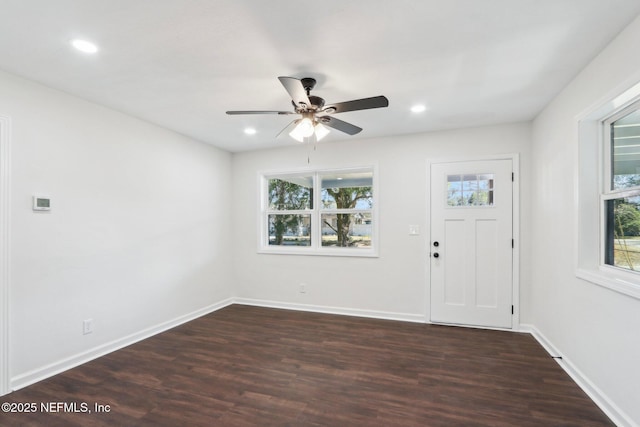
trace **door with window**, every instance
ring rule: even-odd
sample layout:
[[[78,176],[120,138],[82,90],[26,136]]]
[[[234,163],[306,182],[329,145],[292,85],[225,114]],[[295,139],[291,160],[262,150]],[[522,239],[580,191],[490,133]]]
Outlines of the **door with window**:
[[[505,328],[512,328],[513,302],[513,168],[511,159],[502,159],[431,164],[431,240],[430,244],[431,322]]]

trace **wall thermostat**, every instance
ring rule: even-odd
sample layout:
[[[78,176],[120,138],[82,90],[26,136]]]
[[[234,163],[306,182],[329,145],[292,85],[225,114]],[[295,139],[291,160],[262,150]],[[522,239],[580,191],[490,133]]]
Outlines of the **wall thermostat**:
[[[36,211],[49,211],[51,208],[51,204],[50,197],[42,196],[33,196],[33,210]]]

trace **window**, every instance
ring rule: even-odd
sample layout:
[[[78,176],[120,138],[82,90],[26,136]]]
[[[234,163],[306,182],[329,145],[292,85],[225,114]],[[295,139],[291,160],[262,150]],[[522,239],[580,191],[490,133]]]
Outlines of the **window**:
[[[605,168],[604,190],[602,194],[604,218],[604,264],[633,271],[640,271],[640,103],[636,103],[616,114],[604,122],[606,161]]]
[[[268,245],[283,246],[311,246],[311,210],[313,206],[313,175],[293,175],[291,176],[273,176],[268,179],[267,201],[268,205],[267,227],[268,233]]]
[[[466,206],[493,206],[493,190],[494,174],[475,174],[471,175],[447,175],[447,205],[451,207]]]
[[[640,82],[578,118],[578,152],[577,224],[576,235],[578,252],[576,270],[578,277],[618,292],[640,299]]]
[[[374,194],[374,174],[373,167],[354,169],[320,171],[299,173],[267,174],[262,176],[263,195],[263,208],[261,213],[260,252],[295,254],[365,256],[376,256],[376,220]]]

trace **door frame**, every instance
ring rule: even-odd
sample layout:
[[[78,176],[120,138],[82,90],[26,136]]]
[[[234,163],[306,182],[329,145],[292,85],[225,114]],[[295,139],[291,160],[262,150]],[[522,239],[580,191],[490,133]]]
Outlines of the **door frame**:
[[[11,122],[9,117],[0,116],[0,396],[10,393],[10,353],[9,349],[10,321],[10,306],[9,302],[10,294],[10,202],[11,198],[10,191],[10,172],[11,161],[10,150]]]
[[[463,156],[436,158],[428,158],[426,164],[426,229],[424,247],[426,272],[425,311],[425,323],[431,323],[431,244],[431,165],[442,163],[454,163],[496,160],[511,160],[514,175],[513,184],[512,212],[513,220],[512,224],[514,244],[512,262],[512,303],[514,309],[510,331],[519,331],[520,327],[520,160],[519,152],[505,154],[474,156]],[[487,329],[503,329],[499,328],[480,327],[472,325],[455,325]]]

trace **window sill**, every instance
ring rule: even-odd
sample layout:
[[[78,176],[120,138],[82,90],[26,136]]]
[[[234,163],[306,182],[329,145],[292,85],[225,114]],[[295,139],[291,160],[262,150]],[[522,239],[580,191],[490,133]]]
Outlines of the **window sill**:
[[[285,255],[321,256],[342,257],[379,258],[378,251],[361,249],[324,249],[302,248],[291,249],[289,248],[277,248],[270,247],[266,248],[260,248],[257,252],[260,254]]]
[[[613,269],[605,268],[597,270],[578,268],[575,275],[579,278],[622,294],[638,299],[640,299],[640,279],[636,277],[628,277],[632,275],[622,272],[618,272]]]

